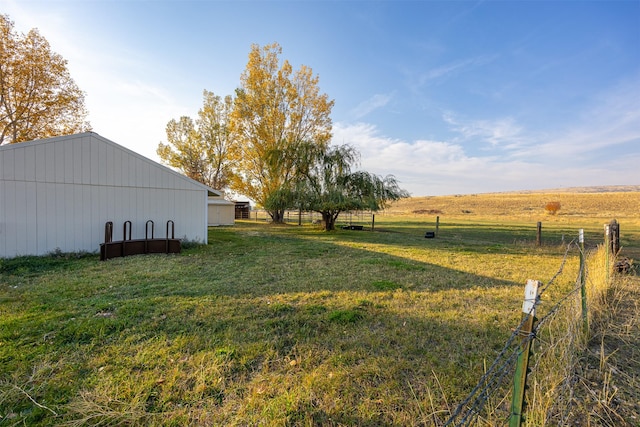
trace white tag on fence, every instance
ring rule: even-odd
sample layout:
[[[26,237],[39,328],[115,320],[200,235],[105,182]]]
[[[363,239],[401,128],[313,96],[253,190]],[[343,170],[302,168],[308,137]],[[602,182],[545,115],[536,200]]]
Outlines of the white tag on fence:
[[[523,313],[535,315],[535,306],[537,302],[538,288],[540,282],[532,279],[528,279],[525,288],[525,292],[523,305],[522,309]]]

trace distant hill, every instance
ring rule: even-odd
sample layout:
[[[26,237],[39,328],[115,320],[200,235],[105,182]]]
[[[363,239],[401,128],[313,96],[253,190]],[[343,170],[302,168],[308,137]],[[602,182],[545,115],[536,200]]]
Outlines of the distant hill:
[[[540,190],[518,191],[513,192],[515,193],[525,194],[530,193],[596,193],[619,192],[640,192],[640,185],[612,185],[610,186],[596,186],[574,187]]]
[[[533,220],[566,219],[572,217],[611,218],[622,217],[637,219],[640,211],[640,186],[625,185],[627,186],[603,186],[581,187],[529,191],[439,196],[413,197],[392,203],[385,211],[390,214],[432,216],[436,215],[457,216],[510,216],[523,217]],[[559,202],[561,207],[557,214],[552,216],[544,209],[548,202]]]

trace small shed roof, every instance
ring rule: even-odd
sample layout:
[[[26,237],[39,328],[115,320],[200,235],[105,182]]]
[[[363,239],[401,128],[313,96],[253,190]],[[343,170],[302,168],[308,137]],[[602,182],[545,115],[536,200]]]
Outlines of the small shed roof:
[[[208,204],[211,205],[219,205],[234,206],[236,205],[232,202],[222,198],[210,197],[208,199]]]

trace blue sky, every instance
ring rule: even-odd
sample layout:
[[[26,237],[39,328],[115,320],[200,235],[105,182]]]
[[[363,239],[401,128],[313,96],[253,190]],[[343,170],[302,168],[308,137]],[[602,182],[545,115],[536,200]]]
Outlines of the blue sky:
[[[185,115],[195,117],[201,105],[204,88],[222,96],[233,93],[246,66],[251,44],[279,43],[292,66],[308,65],[320,77],[319,88],[336,102],[332,113],[334,142],[352,144],[362,153],[361,168],[382,175],[392,174],[415,196],[534,190],[578,186],[640,184],[640,0],[568,1],[214,1],[0,0],[0,13],[7,13],[21,33],[35,27],[67,61],[72,76],[86,94],[91,124],[97,133],[157,161],[157,144],[164,141],[167,121]]]

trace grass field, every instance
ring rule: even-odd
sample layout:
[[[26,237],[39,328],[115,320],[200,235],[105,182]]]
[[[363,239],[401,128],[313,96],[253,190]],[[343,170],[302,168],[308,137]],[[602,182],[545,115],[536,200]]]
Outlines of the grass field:
[[[593,195],[489,195],[410,199],[376,215],[374,232],[340,230],[328,234],[313,226],[276,226],[254,221],[239,222],[236,226],[209,229],[209,245],[190,247],[177,256],[139,256],[100,262],[97,256],[63,255],[0,260],[0,425],[229,425],[302,426],[321,425],[396,426],[441,425],[458,403],[469,393],[518,323],[525,281],[530,278],[546,282],[558,271],[568,242],[583,228],[591,248],[602,242],[603,224],[615,217],[621,222],[621,243],[626,253],[639,254],[640,226],[637,217],[640,193],[614,193],[596,202]],[[553,302],[574,285],[579,263],[574,251],[546,298]],[[547,215],[542,207],[553,196],[563,205],[556,216]],[[424,232],[434,229],[436,215],[441,218],[438,239],[424,239]],[[543,221],[543,246],[535,246],[536,221]]]

